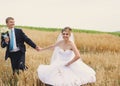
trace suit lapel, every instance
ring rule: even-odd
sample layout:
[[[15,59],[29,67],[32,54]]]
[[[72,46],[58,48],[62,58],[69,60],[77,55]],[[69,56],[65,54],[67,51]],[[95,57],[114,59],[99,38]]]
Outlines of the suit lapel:
[[[18,33],[17,34],[17,29],[14,28],[15,38],[16,38],[16,42],[17,44]]]
[[[15,36],[17,36],[17,32],[15,28],[14,29]]]
[[[7,32],[7,36],[9,37],[9,32]]]

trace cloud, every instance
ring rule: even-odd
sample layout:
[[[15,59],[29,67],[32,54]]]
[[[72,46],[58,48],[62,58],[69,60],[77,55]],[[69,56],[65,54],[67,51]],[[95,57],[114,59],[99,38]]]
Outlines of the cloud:
[[[12,16],[15,18],[16,22],[16,24],[21,25],[37,26],[48,27],[59,27],[70,26],[75,28],[92,29],[106,31],[110,31],[119,30],[120,26],[119,24],[120,20],[120,16],[119,18],[120,13],[119,8],[120,10],[120,1],[118,0],[9,0],[11,1],[6,0],[2,0],[0,4],[1,7],[0,8],[1,12],[0,17],[0,23],[4,25],[4,21],[7,16]]]

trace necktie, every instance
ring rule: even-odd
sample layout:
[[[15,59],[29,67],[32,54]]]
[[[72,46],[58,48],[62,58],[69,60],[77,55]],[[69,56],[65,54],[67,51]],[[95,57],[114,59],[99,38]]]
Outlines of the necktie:
[[[11,30],[10,41],[10,50],[13,50],[14,42],[14,35],[13,30]]]

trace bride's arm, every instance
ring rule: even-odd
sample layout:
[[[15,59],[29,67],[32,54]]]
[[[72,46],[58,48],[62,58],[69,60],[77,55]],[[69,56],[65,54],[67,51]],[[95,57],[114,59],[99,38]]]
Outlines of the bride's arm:
[[[55,44],[50,46],[49,46],[45,48],[42,48],[41,51],[47,50],[50,49],[55,49],[53,48],[57,45]]]
[[[80,54],[75,44],[73,43],[71,43],[72,49],[74,51],[75,55],[75,57],[69,62],[64,66],[69,66],[70,65],[76,61],[80,58]]]
[[[52,45],[45,48],[42,48],[41,51],[48,50],[49,49],[53,49],[61,43],[62,42],[58,42],[58,43]]]

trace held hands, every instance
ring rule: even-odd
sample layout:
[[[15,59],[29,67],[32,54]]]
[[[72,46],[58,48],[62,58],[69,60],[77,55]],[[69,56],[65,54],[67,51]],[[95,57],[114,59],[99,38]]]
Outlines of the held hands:
[[[41,52],[42,51],[50,49],[48,48],[41,48],[37,46],[35,49],[36,49],[36,50]]]
[[[35,50],[39,52],[42,51],[47,50],[44,48],[42,48],[38,46],[37,45],[35,49],[37,49]]]
[[[35,49],[37,50],[35,51],[41,51],[43,49],[38,46],[37,45]]]

